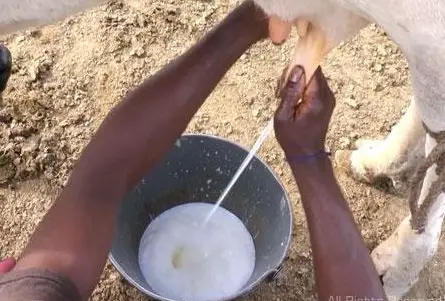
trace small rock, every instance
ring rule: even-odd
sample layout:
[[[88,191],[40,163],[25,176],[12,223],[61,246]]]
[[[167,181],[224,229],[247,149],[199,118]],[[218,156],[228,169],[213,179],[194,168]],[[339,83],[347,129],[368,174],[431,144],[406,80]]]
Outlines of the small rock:
[[[377,64],[374,66],[374,70],[376,70],[378,72],[382,71],[383,67],[381,64]]]
[[[347,137],[341,137],[339,140],[339,145],[341,149],[346,149],[350,147],[351,146],[351,142],[349,138]]]
[[[388,53],[383,45],[377,45],[377,51],[380,56],[387,56]]]
[[[18,136],[20,136],[23,131],[24,133],[24,126],[21,124],[14,124],[11,126],[10,133],[10,137],[12,138]]]
[[[136,57],[140,58],[144,56],[145,54],[145,50],[142,48],[135,48],[130,51],[130,55]]]
[[[48,180],[53,180],[54,177],[53,176],[50,172],[46,172],[45,170],[44,175],[44,177]]]
[[[177,12],[174,10],[170,10],[167,12],[166,21],[170,23],[174,21],[177,17]]]
[[[32,153],[38,148],[40,140],[40,137],[36,136],[33,136],[28,139],[22,144],[22,154],[27,153]]]
[[[40,30],[36,29],[32,29],[31,31],[30,29],[29,35],[34,38],[37,38],[41,36],[42,34]]]
[[[373,84],[372,85],[372,90],[376,92],[382,91],[383,89],[382,85],[378,84],[380,83],[375,83]]]
[[[144,16],[140,15],[139,14],[136,18],[136,22],[137,26],[141,27],[142,28],[146,26],[147,24],[147,22]]]
[[[21,137],[28,137],[36,130],[31,127],[25,127],[24,125],[20,124],[16,124],[15,126],[11,127],[10,134],[10,138]]]
[[[359,134],[356,132],[351,132],[349,136],[350,138],[355,140],[359,138]]]
[[[246,100],[246,104],[249,106],[253,105],[255,100],[254,98],[249,98]]]
[[[300,270],[303,274],[304,272],[304,274],[309,272],[309,269],[306,267],[301,267]]]
[[[21,161],[22,160],[18,157],[13,160],[13,164],[16,166],[20,165]]]
[[[16,172],[15,165],[11,161],[9,157],[4,156],[0,156],[0,184],[2,184],[6,183],[12,178],[13,178]]]
[[[260,112],[259,109],[254,109],[252,112],[253,117],[258,117]]]
[[[0,110],[0,123],[8,123],[12,121],[12,115],[10,111],[5,108]]]
[[[359,109],[360,106],[357,102],[357,101],[351,98],[347,98],[345,101],[346,104],[353,109]]]

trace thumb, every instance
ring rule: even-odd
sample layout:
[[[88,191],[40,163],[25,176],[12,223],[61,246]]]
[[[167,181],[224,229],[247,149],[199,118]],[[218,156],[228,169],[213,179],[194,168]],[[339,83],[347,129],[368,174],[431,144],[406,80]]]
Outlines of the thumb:
[[[332,92],[329,87],[326,79],[320,67],[318,67],[306,87],[302,101],[299,105],[297,109],[297,115],[303,118],[313,118],[318,115],[328,113],[329,111],[331,115],[335,104],[335,98]]]
[[[280,92],[281,102],[277,110],[275,115],[277,119],[284,121],[293,120],[295,116],[295,111],[298,104],[304,92],[306,84],[305,73],[303,67],[297,65],[291,71],[286,84]]]
[[[323,101],[334,100],[333,97],[332,92],[329,87],[329,86],[320,66],[319,66],[314,73],[307,86],[305,93],[305,97],[312,99],[317,99]]]
[[[16,263],[16,262],[13,258],[10,258],[0,261],[0,275],[3,274],[10,272],[14,267]]]

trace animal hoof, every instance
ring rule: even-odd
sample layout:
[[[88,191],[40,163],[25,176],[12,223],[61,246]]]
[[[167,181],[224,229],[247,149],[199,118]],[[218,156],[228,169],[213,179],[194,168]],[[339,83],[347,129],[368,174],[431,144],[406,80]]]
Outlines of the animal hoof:
[[[410,216],[407,216],[392,234],[372,251],[371,257],[377,272],[383,282],[383,286],[386,294],[390,300],[398,300],[404,296],[417,281],[420,273],[424,267],[431,259],[434,255],[437,249],[439,235],[432,235],[426,232],[418,235],[411,227],[410,222]]]
[[[334,161],[337,167],[343,172],[350,176],[354,175],[353,174],[351,163],[351,159],[352,151],[346,150],[338,150],[340,151],[336,151],[334,157]]]
[[[376,154],[377,147],[382,145],[380,141],[372,140],[360,140],[356,142],[360,147],[353,151],[348,150],[346,151],[337,151],[335,160],[338,167],[345,173],[349,176],[363,183],[374,184],[377,179],[376,168],[368,163],[374,163],[369,159]]]
[[[393,248],[387,246],[387,242],[380,245],[375,249],[372,251],[371,256],[372,260],[374,264],[378,274],[383,283],[385,279],[385,275],[393,260],[393,256],[397,253],[397,249],[395,247]]]
[[[6,46],[2,45],[0,45],[0,93],[4,91],[6,87],[11,74],[12,64],[12,56],[9,50]]]

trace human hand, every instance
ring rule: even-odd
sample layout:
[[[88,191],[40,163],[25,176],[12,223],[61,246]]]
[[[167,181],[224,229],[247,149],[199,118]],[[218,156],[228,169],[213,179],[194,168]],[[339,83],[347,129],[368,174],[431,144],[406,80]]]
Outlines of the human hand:
[[[317,69],[307,85],[304,69],[299,66],[295,66],[290,74],[288,82],[284,85],[280,82],[278,84],[278,89],[277,93],[282,100],[275,114],[274,123],[275,134],[278,141],[288,158],[294,156],[308,156],[324,150],[326,136],[330,120],[335,104],[335,99],[322,72],[321,67]]]

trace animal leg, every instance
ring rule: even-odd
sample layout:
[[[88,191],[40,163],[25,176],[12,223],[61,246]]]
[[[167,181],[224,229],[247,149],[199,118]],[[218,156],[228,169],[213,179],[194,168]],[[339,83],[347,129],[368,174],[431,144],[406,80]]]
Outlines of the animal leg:
[[[421,188],[420,193],[414,192],[414,204],[411,209],[411,215],[407,216],[389,238],[374,249],[371,255],[378,272],[382,276],[385,292],[391,300],[397,300],[405,295],[417,280],[419,274],[436,252],[438,244],[445,211],[445,196],[443,192],[445,175],[444,168],[445,162],[445,141],[442,141],[439,157],[433,158],[432,165],[426,165],[426,171],[423,181],[419,181]],[[428,155],[436,144],[436,140],[427,134],[426,143],[426,150]],[[414,179],[422,168],[418,167]]]
[[[353,151],[337,151],[335,155],[336,164],[344,171],[358,180],[367,183],[372,184],[382,179],[390,179],[394,187],[397,191],[402,192],[407,190],[407,181],[410,177],[419,160],[424,156],[424,141],[425,134],[414,98],[410,104],[407,110],[398,123],[393,128],[390,134],[383,140],[363,140],[358,143],[358,149]]]

